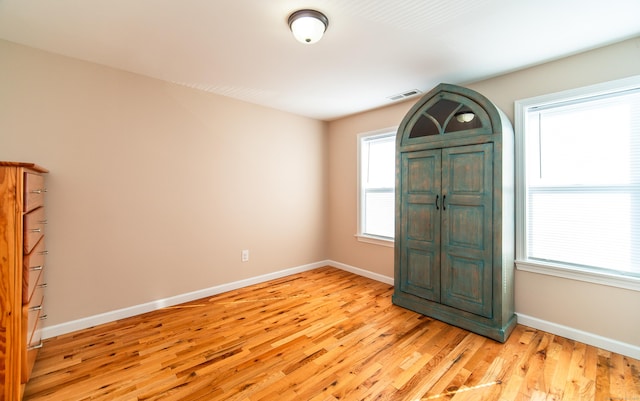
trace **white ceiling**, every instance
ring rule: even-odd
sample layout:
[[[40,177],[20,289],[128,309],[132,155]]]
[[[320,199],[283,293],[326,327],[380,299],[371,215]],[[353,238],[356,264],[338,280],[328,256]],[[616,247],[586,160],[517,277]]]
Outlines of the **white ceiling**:
[[[390,104],[388,97],[414,89],[425,92],[441,82],[464,84],[570,55],[640,35],[640,0],[250,0],[0,0],[0,38],[56,53],[113,67],[317,119],[327,120]],[[324,38],[316,44],[304,45],[294,40],[286,24],[289,14],[301,8],[314,8],[326,14],[330,22]]]

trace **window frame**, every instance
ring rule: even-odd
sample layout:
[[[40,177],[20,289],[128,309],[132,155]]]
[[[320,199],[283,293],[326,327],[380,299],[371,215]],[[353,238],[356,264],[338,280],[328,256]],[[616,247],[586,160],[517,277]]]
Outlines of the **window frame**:
[[[626,78],[564,91],[529,98],[516,101],[514,107],[515,132],[516,182],[516,252],[515,264],[518,270],[564,278],[637,291],[640,291],[640,278],[610,271],[602,271],[573,265],[529,259],[526,257],[527,253],[526,195],[527,191],[526,172],[526,139],[525,135],[526,117],[529,110],[555,103],[562,103],[579,101],[582,99],[611,94],[628,90],[640,88],[640,75]]]
[[[397,126],[383,129],[361,133],[357,135],[357,208],[357,227],[355,236],[358,241],[373,244],[389,247],[394,247],[395,237],[386,237],[367,234],[363,232],[364,216],[365,211],[362,204],[364,191],[362,183],[362,161],[361,159],[363,138],[392,136],[394,139],[394,143],[397,139]],[[394,176],[395,174],[395,162],[394,164]],[[394,153],[394,161],[395,159],[395,151]]]

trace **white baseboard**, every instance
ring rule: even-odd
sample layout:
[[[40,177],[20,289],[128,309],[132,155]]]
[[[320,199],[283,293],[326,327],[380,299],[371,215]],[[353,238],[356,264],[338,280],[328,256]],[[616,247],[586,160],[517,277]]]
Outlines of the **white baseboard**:
[[[518,324],[524,325],[573,340],[578,341],[610,351],[631,357],[635,359],[640,359],[640,347],[635,345],[622,342],[614,339],[608,338],[559,324],[547,321],[516,312]],[[326,262],[331,266],[378,281],[394,286],[394,278],[382,275],[335,261],[330,260]]]
[[[102,324],[164,308],[234,290],[256,284],[329,265],[330,261],[323,261],[300,266],[246,279],[224,284],[200,290],[129,307],[108,312],[88,317],[43,328],[42,333],[42,338],[46,339]]]
[[[43,328],[42,335],[44,339],[49,338],[121,319],[207,297],[271,280],[276,279],[326,266],[330,266],[381,282],[391,285],[394,285],[394,278],[331,260],[326,260],[233,282],[167,298],[104,313],[48,327]],[[516,312],[518,323],[527,326],[591,345],[640,360],[640,347],[559,324],[547,321]]]
[[[327,261],[328,265],[365,277],[381,282],[391,285],[394,285],[394,278],[386,276],[366,270],[331,260]]]
[[[631,357],[635,359],[640,359],[640,347],[636,345],[626,343],[613,339],[601,336],[559,324],[547,321],[523,314],[517,313],[517,323],[527,326],[587,344],[603,349]]]

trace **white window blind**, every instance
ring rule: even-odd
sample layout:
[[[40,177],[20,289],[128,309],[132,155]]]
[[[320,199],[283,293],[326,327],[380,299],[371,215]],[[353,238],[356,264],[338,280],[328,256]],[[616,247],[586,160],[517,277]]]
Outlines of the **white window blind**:
[[[524,111],[525,199],[525,254],[517,257],[528,261],[548,262],[566,267],[598,271],[640,278],[640,87],[567,99],[560,99],[528,108]]]
[[[394,218],[395,214],[394,205],[395,169],[395,132],[386,132],[382,134],[364,135],[359,137],[359,158],[360,162],[359,171],[360,192],[359,197],[359,235],[375,237],[386,239],[394,239]]]

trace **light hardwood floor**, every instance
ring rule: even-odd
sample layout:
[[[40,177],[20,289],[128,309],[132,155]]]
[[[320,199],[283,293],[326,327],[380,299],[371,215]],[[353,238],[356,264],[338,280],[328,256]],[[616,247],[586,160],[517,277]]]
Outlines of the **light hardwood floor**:
[[[393,305],[391,286],[333,268],[326,267],[50,339],[40,352],[31,381],[26,385],[25,400],[201,400],[276,401],[345,400],[572,400],[640,401],[640,361],[520,325],[504,345]]]

